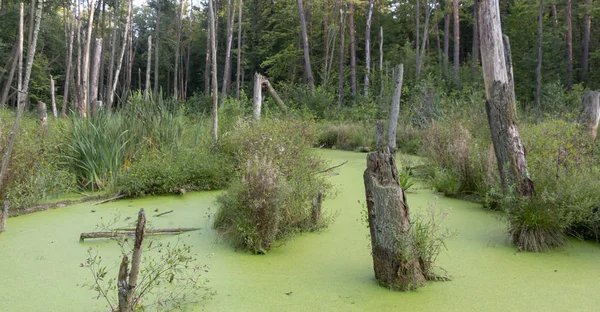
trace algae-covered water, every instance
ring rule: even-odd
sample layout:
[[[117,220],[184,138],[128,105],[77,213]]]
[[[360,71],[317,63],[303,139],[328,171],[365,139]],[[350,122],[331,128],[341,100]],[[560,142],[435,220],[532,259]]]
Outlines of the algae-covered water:
[[[217,294],[203,306],[190,307],[192,311],[504,311],[600,311],[600,245],[570,240],[567,248],[547,253],[516,253],[504,234],[505,224],[497,214],[485,211],[477,204],[441,197],[437,202],[438,207],[453,210],[445,225],[458,234],[448,242],[448,252],[440,255],[439,264],[453,276],[453,281],[431,283],[415,292],[403,293],[392,292],[378,286],[374,279],[366,226],[361,221],[364,198],[362,175],[365,165],[365,154],[336,151],[321,151],[334,165],[348,160],[331,179],[340,192],[336,198],[325,202],[325,209],[340,213],[334,223],[322,232],[304,234],[262,256],[258,256],[237,252],[224,242],[219,242],[206,217],[210,209],[214,212],[215,192],[190,193],[184,196],[151,197],[133,200],[123,200],[96,206],[82,204],[8,219],[7,232],[0,234],[0,311],[106,311],[104,301],[94,299],[94,293],[78,285],[90,276],[88,271],[79,265],[86,259],[88,247],[97,247],[107,264],[119,262],[119,248],[114,242],[96,241],[79,243],[79,233],[94,230],[96,225],[118,213],[133,218],[140,207],[149,212],[175,210],[172,214],[150,219],[153,227],[204,227],[202,231],[181,235],[184,241],[191,244],[202,262],[209,265],[209,285]],[[438,196],[431,191],[423,189],[408,194],[408,202],[412,210],[424,208]],[[177,240],[173,236],[160,239]]]

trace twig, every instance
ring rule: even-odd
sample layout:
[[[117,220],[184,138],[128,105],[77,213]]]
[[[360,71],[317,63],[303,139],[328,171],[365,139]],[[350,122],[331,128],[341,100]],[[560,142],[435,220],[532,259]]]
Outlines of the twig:
[[[169,210],[171,211],[167,211],[153,216],[154,217],[159,217],[173,212],[173,210]]]
[[[118,193],[117,194],[110,198],[94,203],[91,205],[93,206],[109,202],[120,198],[125,197],[125,195],[120,195],[122,194]]]
[[[324,173],[334,169],[340,167],[344,165],[349,161],[347,160],[342,163],[338,165],[328,168],[324,170],[318,171],[317,174],[322,173]]]

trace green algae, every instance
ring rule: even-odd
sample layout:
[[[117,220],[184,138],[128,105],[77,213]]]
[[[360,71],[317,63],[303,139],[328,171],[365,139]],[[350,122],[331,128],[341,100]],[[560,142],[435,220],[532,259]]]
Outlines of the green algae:
[[[210,265],[209,286],[218,293],[203,306],[190,307],[191,311],[508,311],[597,311],[600,307],[600,245],[572,240],[565,249],[544,253],[517,253],[505,234],[505,224],[496,213],[485,211],[477,204],[443,197],[423,188],[406,194],[412,210],[423,209],[437,199],[437,207],[453,210],[445,224],[458,234],[448,241],[448,252],[440,255],[439,264],[454,277],[451,282],[434,282],[414,292],[402,293],[392,292],[378,286],[374,279],[366,226],[361,220],[364,198],[362,175],[365,165],[365,154],[324,150],[322,154],[334,164],[348,160],[347,164],[335,170],[340,173],[330,178],[340,191],[336,198],[325,202],[325,209],[339,214],[334,223],[325,231],[300,235],[293,240],[272,250],[265,257],[238,252],[224,242],[219,241],[206,216],[215,211],[214,200],[218,192],[190,193],[184,196],[150,197],[132,200],[123,200],[96,206],[82,204],[8,219],[7,232],[0,234],[0,311],[106,311],[104,301],[94,299],[94,293],[77,285],[90,277],[86,269],[79,267],[89,247],[95,247],[102,255],[106,264],[119,262],[119,248],[113,242],[97,241],[78,243],[79,233],[94,230],[96,225],[118,213],[124,216],[134,216],[139,208],[164,211],[173,209],[174,213],[158,218],[150,218],[153,227],[203,227],[202,231],[181,235],[184,241],[193,245],[200,261]],[[165,237],[160,240],[177,241],[176,237]]]

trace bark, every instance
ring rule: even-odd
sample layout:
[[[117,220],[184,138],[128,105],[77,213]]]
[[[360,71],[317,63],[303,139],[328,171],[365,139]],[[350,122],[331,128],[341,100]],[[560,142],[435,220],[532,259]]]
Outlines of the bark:
[[[543,0],[539,0],[538,28],[538,62],[536,70],[536,89],[535,98],[536,106],[538,113],[541,112],[541,96],[542,74],[542,63],[543,41],[543,15],[544,9]]]
[[[0,70],[0,80],[1,82],[4,78],[4,76],[8,70],[9,66],[12,67],[12,65],[15,59],[17,47],[17,42],[15,42],[11,51],[10,54],[9,58],[6,63],[2,70]]]
[[[23,82],[21,101],[24,101],[28,95],[30,79],[34,58],[36,50],[37,43],[40,27],[42,15],[42,2],[38,0],[37,6],[32,40],[29,45],[29,50],[28,50],[26,66],[24,75]]]
[[[38,101],[38,108],[37,106],[38,113],[40,116],[40,120],[42,128],[45,132],[47,130],[48,122],[47,107],[46,103],[42,102],[43,101]]]
[[[118,6],[113,12],[112,16],[115,21],[115,26],[114,24],[111,39],[111,52],[109,64],[107,86],[106,90],[105,99],[109,98],[114,78],[115,57],[118,33],[117,32],[118,25],[117,20],[116,13]],[[118,2],[115,3],[118,4]]]
[[[91,45],[93,24],[95,7],[95,0],[90,0],[90,13],[88,23],[88,27],[85,48],[84,55],[82,76],[83,80],[83,101],[80,107],[80,114],[81,118],[86,118],[91,104],[90,99],[90,85],[89,81],[90,47]]]
[[[205,76],[204,74],[205,82],[205,87],[204,85],[205,94],[210,94],[210,89],[211,85],[210,85],[211,57],[211,50],[210,29],[210,24],[208,27],[208,31],[206,44],[207,48],[206,50],[205,67]]]
[[[419,52],[420,46],[420,0],[416,0],[415,2],[416,11],[415,18],[416,22],[415,41],[416,59],[417,67],[417,80],[419,76],[418,70],[419,72],[419,70],[420,56]]]
[[[152,42],[152,37],[150,34],[148,37],[148,42],[147,61],[145,86],[144,95],[144,99],[147,100],[149,99],[150,85],[151,64]]]
[[[19,63],[15,56],[14,58],[9,74],[2,93],[2,97],[0,100],[0,107],[4,107],[6,104],[7,99],[8,101],[8,96],[11,88],[14,77],[15,72],[17,68],[18,63]],[[18,43],[14,44],[18,46]],[[17,51],[15,51],[15,55],[16,55]]]
[[[20,123],[24,110],[24,104],[21,99],[24,95],[22,91],[23,85],[22,77],[23,59],[23,45],[24,29],[23,25],[24,21],[24,6],[22,2],[20,5],[19,30],[17,41],[18,45],[16,57],[18,65],[17,88],[17,104],[18,106],[16,118],[10,133],[8,143],[5,150],[0,168],[0,191],[3,191],[3,186],[8,170],[8,166],[10,162]]]
[[[354,6],[352,1],[349,1],[349,21],[350,33],[349,37],[350,41],[350,64],[351,78],[351,93],[354,98],[357,94],[357,90],[356,67],[356,48],[355,35],[354,12]]]
[[[107,106],[107,110],[110,112],[112,108],[113,103],[117,85],[119,80],[119,76],[121,69],[124,56],[127,45],[129,30],[131,26],[131,21],[132,7],[133,5],[132,0],[128,0],[128,12],[125,29],[124,34],[124,38],[120,55],[117,66],[114,76],[114,80],[112,84]]]
[[[189,83],[189,78],[191,54],[192,41],[193,31],[193,9],[191,1],[190,2],[189,23],[189,28],[188,43],[186,61],[185,81],[185,85],[183,93],[183,100],[187,100],[188,91]]]
[[[503,190],[507,192],[513,185],[521,196],[531,197],[534,193],[534,187],[528,173],[525,149],[521,141],[516,120],[516,111],[514,93],[514,87],[509,70],[510,66],[510,49],[504,42],[501,28],[499,6],[498,2],[494,0],[479,0],[480,11],[479,16],[482,63],[486,94],[486,109]]]
[[[380,83],[380,92],[379,96],[382,97],[383,95],[384,88],[383,69],[383,27],[380,27],[379,46],[379,50],[380,58],[379,63]]]
[[[552,16],[555,26],[558,25],[557,10],[556,4],[552,4],[551,8],[551,12]]]
[[[380,285],[393,290],[411,290],[425,284],[425,277],[416,254],[414,242],[410,232],[411,225],[409,212],[404,191],[401,187],[394,157],[383,143],[383,122],[378,122],[377,138],[380,143],[377,151],[368,155],[367,160],[367,168],[364,173],[364,181],[369,223],[374,271],[376,279]]]
[[[242,22],[243,0],[239,0],[238,19],[237,50],[237,60],[236,83],[236,99],[238,99],[239,101],[240,95],[240,89],[241,61],[241,54],[242,46],[241,42],[242,30]]]
[[[403,63],[396,66],[394,79],[395,85],[392,98],[392,103],[390,115],[390,119],[388,133],[388,148],[391,153],[394,154],[396,150],[396,132],[399,114],[399,110],[400,102],[403,80]]]
[[[572,0],[567,0],[565,11],[566,19],[566,42],[567,74],[567,87],[568,91],[572,91],[573,81],[573,62],[572,39]]]
[[[209,0],[209,15],[211,46],[211,56],[212,78],[211,80],[213,105],[212,116],[213,121],[212,134],[213,142],[217,142],[218,138],[218,93],[217,70],[217,60],[216,55],[217,51],[216,44],[216,33],[215,12],[213,9],[213,0]]]
[[[473,26],[473,35],[472,58],[472,74],[475,75],[477,74],[477,68],[479,64],[479,41],[478,18],[479,10],[478,5],[478,1],[474,1],[474,5],[473,18],[474,21]]]
[[[160,42],[159,40],[160,30],[161,10],[161,6],[159,5],[158,7],[155,34],[155,47],[154,51],[155,55],[154,64],[154,87],[153,92],[154,98],[156,101],[158,93],[159,89],[159,46]]]
[[[51,103],[53,115],[54,119],[58,117],[57,106],[56,108],[55,89],[55,83],[52,75],[50,75],[50,87],[51,99]]]
[[[597,138],[598,125],[600,121],[600,92],[594,91],[589,91],[584,95],[582,103],[582,107],[579,119],[580,124],[583,125],[586,130],[595,142]]]
[[[343,11],[340,15],[340,28],[341,32],[340,37],[339,73],[338,96],[338,104],[341,108],[343,106],[344,86],[344,77],[345,77],[344,73],[345,57],[344,53],[345,43],[345,22],[346,8],[342,3]]]
[[[100,64],[103,52],[103,38],[97,38],[95,41],[94,55],[90,77],[90,90],[89,88],[90,96],[90,102],[91,114],[94,115],[99,107],[98,94],[98,88],[100,81]]]
[[[312,92],[314,92],[314,81],[311,64],[310,60],[308,36],[306,19],[303,6],[303,0],[297,0],[299,11],[301,23],[302,35],[304,54],[305,72],[309,86]]]
[[[101,16],[100,14],[101,22],[101,38],[103,38],[102,55],[100,61],[99,78],[99,82],[98,99],[104,102],[105,96],[105,85],[104,81],[105,73],[105,59],[104,55],[105,53],[104,44],[106,43],[105,34],[105,14],[106,0],[103,0],[102,3]]]
[[[319,221],[321,218],[322,205],[323,197],[323,193],[320,191],[318,191],[316,196],[313,198],[312,203],[312,220],[313,226],[318,227],[319,223]]]
[[[142,256],[142,246],[145,234],[146,218],[143,208],[138,212],[138,217],[137,224],[135,232],[135,238],[134,245],[132,253],[131,266],[129,274],[128,286],[127,290],[127,302],[129,310],[132,310],[135,305],[134,299],[134,295],[137,284]]]
[[[223,78],[221,105],[223,105],[226,96],[229,92],[229,89],[231,77],[231,52],[233,32],[233,20],[235,13],[235,2],[233,12],[231,12],[231,0],[228,0],[227,17],[227,31],[225,60]]]
[[[423,38],[421,48],[417,47],[417,53],[416,76],[418,80],[420,77],[423,59],[424,57],[426,44],[428,36],[429,20],[431,12],[431,8],[427,2],[426,4],[425,19],[425,23],[423,31]]]
[[[583,41],[582,45],[583,45],[582,49],[581,74],[581,81],[585,81],[587,77],[588,68],[589,52],[589,48],[591,28],[591,14],[592,0],[587,0],[588,9],[587,8],[583,23],[584,25],[584,29],[582,41]]]
[[[183,13],[184,5],[184,1],[180,0],[180,7],[177,28],[175,44],[175,53],[174,76],[174,99],[177,100],[179,99],[178,80],[178,73],[180,61],[180,46],[182,26]]]
[[[127,68],[127,72],[125,85],[122,94],[125,98],[129,93],[131,89],[131,82],[133,77],[132,68],[134,60],[135,55],[135,51],[133,49],[133,22],[132,18],[134,17],[130,13],[129,19],[130,21],[129,34],[127,42],[128,47]]]
[[[5,231],[6,229],[6,220],[8,217],[9,203],[6,199],[3,203],[3,206],[2,211],[0,214],[0,233]]]
[[[258,73],[255,73],[254,85],[253,102],[253,115],[254,119],[259,120],[261,115],[262,103],[262,84],[263,76]]]
[[[459,64],[460,60],[459,56],[460,50],[460,38],[459,15],[459,4],[458,0],[453,0],[453,26],[454,26],[453,30],[454,42],[454,71],[456,83],[459,83]]]
[[[76,75],[74,83],[74,92],[75,100],[74,111],[79,110],[82,100],[82,80],[81,76],[82,72],[82,55],[81,50],[82,46],[81,31],[81,17],[79,3],[78,1],[77,8],[77,26],[76,30],[77,42],[77,48],[76,71]]]
[[[365,46],[366,72],[364,78],[364,95],[368,97],[369,91],[369,86],[370,82],[369,81],[371,62],[370,39],[370,35],[372,19],[373,8],[374,0],[369,0],[369,4],[367,14],[366,26],[365,35],[365,42],[366,40]]]
[[[128,272],[128,265],[129,263],[127,255],[123,255],[122,261],[120,265],[117,282],[118,297],[119,307],[119,312],[131,312],[128,308],[127,298],[128,288],[127,278]]]
[[[449,50],[449,37],[450,39],[449,30],[450,18],[449,14],[445,14],[444,17],[444,56],[443,63],[444,71],[447,72],[448,70]]]

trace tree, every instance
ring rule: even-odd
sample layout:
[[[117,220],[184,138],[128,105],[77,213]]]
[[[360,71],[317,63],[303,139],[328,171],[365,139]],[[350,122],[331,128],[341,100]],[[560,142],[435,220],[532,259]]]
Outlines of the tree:
[[[373,7],[374,0],[369,0],[369,5],[368,5],[366,25],[365,36],[365,60],[366,72],[364,78],[364,95],[368,97],[369,91],[369,80],[371,61],[370,37],[372,19]]]
[[[157,15],[155,29],[155,47],[154,51],[155,55],[154,64],[154,84],[153,95],[156,100],[159,90],[159,57],[160,35],[161,8],[162,6],[161,1],[157,1],[157,9],[156,7]],[[208,50],[208,45],[207,48]]]
[[[215,143],[218,139],[218,97],[217,66],[216,51],[217,53],[216,44],[216,32],[215,13],[213,9],[213,0],[209,0],[209,4],[208,8],[209,12],[210,34],[211,52],[212,78],[211,80],[212,84],[212,88],[213,110],[212,108],[213,121],[212,138]]]
[[[344,83],[345,79],[344,71],[345,59],[344,55],[345,47],[345,18],[346,8],[343,0],[341,0],[341,6],[342,14],[340,14],[340,33],[341,31],[340,38],[339,71],[338,94],[338,104],[341,108],[343,104]]]
[[[310,86],[311,92],[314,92],[314,81],[310,59],[310,53],[308,37],[307,28],[306,18],[303,5],[303,0],[297,0],[300,17],[301,23],[302,34],[302,38],[304,54],[305,72],[309,86]]]
[[[225,60],[223,78],[222,92],[221,105],[224,105],[224,100],[226,96],[229,92],[229,88],[231,77],[231,52],[233,32],[233,21],[235,14],[235,2],[233,5],[233,12],[231,9],[232,4],[231,0],[228,0],[227,13],[227,31]]]
[[[543,15],[544,9],[543,0],[539,0],[539,6],[538,29],[538,62],[536,72],[536,88],[535,99],[536,105],[538,112],[541,112],[541,95],[542,73],[542,62],[543,40]]]
[[[432,14],[433,6],[426,1],[425,12],[425,22],[423,32],[423,38],[422,42],[421,47],[417,47],[416,53],[417,57],[416,58],[417,62],[416,67],[416,76],[417,80],[420,78],[421,70],[428,36],[429,24],[430,15]]]
[[[128,40],[129,31],[131,26],[131,21],[132,9],[133,5],[132,0],[128,0],[128,10],[126,23],[123,37],[124,37],[123,43],[121,49],[120,56],[118,59],[118,64],[114,76],[114,80],[111,89],[107,106],[107,110],[110,112],[111,110],[117,85],[118,82],[124,56],[127,45],[125,44]]]
[[[180,52],[181,38],[182,24],[184,5],[184,0],[180,0],[180,4],[178,21],[176,30],[175,51],[174,76],[174,99],[177,100],[179,99],[178,88],[178,82],[179,78],[178,73],[180,61]]]
[[[237,46],[237,59],[236,82],[236,99],[240,99],[240,86],[241,66],[241,62],[242,40],[242,18],[243,4],[243,0],[238,0],[239,4],[238,15],[238,23]]]
[[[82,78],[83,84],[83,101],[81,106],[79,107],[80,111],[80,116],[83,118],[87,117],[87,115],[90,103],[90,99],[89,94],[90,90],[89,79],[90,49],[92,38],[92,29],[94,17],[95,7],[95,0],[90,0],[90,11],[89,15],[87,35],[86,39],[84,55],[83,64]]]
[[[472,74],[475,75],[477,71],[477,68],[479,64],[479,41],[478,18],[478,12],[479,10],[478,5],[478,1],[474,1],[473,12],[473,34],[472,57]]]
[[[460,36],[459,13],[459,4],[458,0],[453,0],[453,21],[454,29],[453,27],[454,43],[454,67],[455,79],[458,84],[459,81],[459,64],[460,60],[459,56],[460,50]]]
[[[573,63],[572,40],[572,0],[567,0],[565,11],[566,19],[566,42],[567,74],[567,88],[570,92],[572,90],[573,80],[572,81],[573,73],[572,75],[573,69]]]
[[[588,66],[589,52],[589,48],[591,28],[591,14],[592,0],[587,0],[587,4],[586,13],[583,24],[584,24],[584,29],[582,43],[582,50],[581,73],[581,80],[584,81],[587,79]]]
[[[152,43],[152,35],[148,36],[148,42],[147,46],[148,46],[147,56],[146,77],[145,83],[144,98],[146,100],[148,100],[149,96],[150,88],[150,83],[151,63]]]
[[[75,11],[73,11],[72,16],[72,21],[70,25],[70,31],[68,47],[68,51],[66,65],[65,83],[63,99],[63,106],[61,112],[62,118],[66,118],[69,94],[69,85],[71,78],[71,68],[72,60],[73,44],[75,24],[75,20],[76,16]]]
[[[355,97],[357,94],[356,66],[356,51],[355,32],[354,13],[354,9],[353,0],[349,0],[349,24],[350,32],[349,36],[350,42],[350,53],[351,89],[352,96]]]

